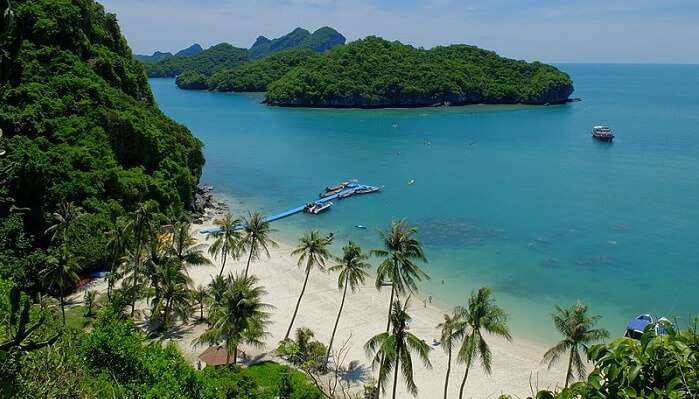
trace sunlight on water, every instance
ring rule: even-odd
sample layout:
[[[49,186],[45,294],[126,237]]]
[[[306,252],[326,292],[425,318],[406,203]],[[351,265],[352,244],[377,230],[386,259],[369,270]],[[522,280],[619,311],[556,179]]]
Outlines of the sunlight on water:
[[[150,80],[158,103],[168,115],[189,127],[205,144],[206,165],[202,180],[233,199],[233,209],[259,208],[270,214],[310,201],[325,186],[356,177],[364,183],[385,186],[384,193],[342,200],[321,216],[297,215],[276,223],[282,237],[291,240],[304,230],[315,228],[336,232],[336,252],[345,240],[355,240],[367,249],[380,245],[376,229],[385,227],[392,219],[404,217],[418,227],[430,261],[426,268],[432,277],[420,295],[431,295],[448,304],[459,304],[470,290],[485,284],[493,288],[499,301],[511,312],[516,333],[536,339],[549,339],[553,333],[549,316],[555,304],[567,305],[579,300],[590,303],[593,311],[604,316],[602,324],[613,332],[621,333],[627,320],[641,312],[678,317],[682,320],[699,311],[695,288],[699,278],[699,226],[699,66],[562,65],[572,77],[582,102],[550,107],[494,106],[403,110],[333,110],[272,108],[260,104],[261,95],[179,91],[171,79]],[[591,141],[590,126],[607,123],[616,131],[618,140],[612,145]],[[353,228],[358,224],[368,225],[367,231]]]

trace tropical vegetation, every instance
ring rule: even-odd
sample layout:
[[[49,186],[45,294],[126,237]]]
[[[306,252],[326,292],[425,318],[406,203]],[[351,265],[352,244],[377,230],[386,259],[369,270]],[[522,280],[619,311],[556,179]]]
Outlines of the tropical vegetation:
[[[606,330],[593,328],[600,317],[599,315],[587,315],[587,307],[585,304],[578,303],[568,308],[556,307],[556,313],[553,314],[553,321],[556,329],[564,338],[544,354],[544,359],[548,364],[550,369],[555,364],[568,352],[567,368],[565,384],[566,389],[577,373],[579,378],[584,378],[586,374],[585,362],[581,354],[581,350],[584,354],[592,343],[601,341],[609,336]]]
[[[318,29],[312,33],[305,29],[299,27],[287,34],[278,38],[273,39],[269,39],[263,36],[259,36],[249,50],[249,55],[252,60],[259,59],[281,51],[293,49],[307,49],[317,53],[321,53],[337,46],[345,43],[346,38],[334,29],[326,26]]]
[[[408,324],[411,318],[407,311],[409,300],[406,300],[402,306],[400,300],[396,300],[392,304],[390,324],[393,328],[388,332],[380,333],[369,339],[365,345],[365,350],[371,358],[372,366],[378,369],[378,385],[384,392],[392,371],[393,375],[392,381],[392,398],[395,399],[398,382],[398,375],[400,371],[408,391],[413,395],[417,395],[418,389],[414,381],[412,353],[416,354],[425,367],[430,368],[429,353],[431,349],[424,341],[408,331]]]
[[[42,289],[42,271],[50,260],[64,254],[74,262],[79,259],[81,272],[86,274],[114,261],[105,232],[113,229],[117,220],[149,200],[160,212],[170,208],[182,214],[192,201],[204,161],[200,142],[185,127],[170,120],[156,106],[141,64],[134,60],[113,14],[105,13],[102,6],[91,0],[20,0],[12,2],[12,24],[3,25],[2,49],[3,59],[0,75],[0,128],[4,133],[1,146],[6,153],[0,159],[3,184],[0,206],[0,278],[12,279],[24,290],[35,293]]]
[[[373,36],[332,49],[320,57],[312,58],[268,86],[266,100],[268,104],[284,106],[341,107],[408,107],[486,103],[513,103],[540,104],[565,102],[574,89],[569,76],[552,66],[536,62],[531,63],[503,58],[493,52],[466,45],[454,45],[429,49],[416,48],[396,41],[392,42]]]
[[[292,251],[292,255],[298,256],[298,260],[297,264],[299,268],[303,268],[305,272],[305,276],[302,288],[297,301],[289,326],[285,335],[284,340],[288,339],[298,312],[299,307],[305,291],[311,271],[317,267],[321,271],[325,271],[326,261],[331,257],[328,247],[328,242],[326,238],[322,237],[318,230],[313,230],[300,238],[297,247]]]
[[[220,43],[191,56],[175,56],[164,59],[156,63],[144,64],[148,77],[156,78],[167,77],[174,77],[186,71],[196,72],[205,76],[209,76],[220,70],[232,68],[244,64],[248,59],[248,51],[243,48],[236,47],[228,43]]]
[[[208,79],[208,90],[227,92],[231,91],[240,92],[261,92],[266,90],[269,84],[279,79],[293,68],[303,64],[309,59],[313,57],[315,53],[309,49],[294,49],[276,53],[260,59],[248,62],[236,68],[222,70],[214,74]],[[185,88],[178,80],[177,85],[181,88]]]
[[[484,333],[502,337],[511,342],[512,338],[508,324],[508,316],[503,309],[496,304],[491,292],[488,288],[483,287],[471,294],[465,307],[457,307],[454,311],[461,320],[466,331],[458,335],[463,335],[462,343],[458,353],[458,360],[465,365],[465,370],[459,391],[459,399],[463,398],[465,385],[471,368],[475,360],[480,360],[481,365],[486,373],[490,374],[492,366],[492,354]]]

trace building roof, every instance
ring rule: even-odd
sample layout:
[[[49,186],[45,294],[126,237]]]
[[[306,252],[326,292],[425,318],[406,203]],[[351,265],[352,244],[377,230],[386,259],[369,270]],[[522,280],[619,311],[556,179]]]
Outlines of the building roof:
[[[226,348],[220,345],[214,346],[209,346],[205,351],[200,354],[198,358],[208,366],[212,366],[225,365],[234,361],[232,352],[229,357]],[[228,356],[229,358],[228,363],[227,360]]]

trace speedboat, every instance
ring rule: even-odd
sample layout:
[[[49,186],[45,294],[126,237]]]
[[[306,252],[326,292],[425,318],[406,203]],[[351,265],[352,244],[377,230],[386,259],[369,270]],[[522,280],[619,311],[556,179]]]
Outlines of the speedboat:
[[[640,339],[647,325],[655,323],[653,317],[649,314],[641,314],[632,320],[627,324],[625,336],[631,338],[636,339]]]
[[[328,197],[333,195],[338,194],[343,191],[344,188],[340,187],[333,190],[327,191],[324,192],[319,194],[319,197],[322,198]]]
[[[326,187],[325,190],[326,192],[335,191],[339,189],[344,189],[345,187],[349,182],[343,182],[336,185]]]
[[[661,317],[656,320],[649,314],[641,314],[627,324],[625,336],[633,339],[640,340],[647,326],[652,325],[656,335],[661,336],[668,335],[668,329],[674,328],[674,324],[668,319],[664,317]]]
[[[347,198],[355,194],[356,190],[357,189],[348,189],[343,191],[338,194],[338,198],[341,199]]]
[[[315,206],[310,209],[309,212],[316,215],[329,209],[333,204],[332,202],[326,202],[324,203],[316,203]]]
[[[364,194],[377,192],[381,190],[381,188],[372,186],[363,186],[358,188],[353,191],[357,194]]]
[[[594,126],[592,129],[592,137],[598,140],[606,142],[612,142],[615,137],[614,133],[612,131],[608,126],[604,126],[600,125],[601,126]]]

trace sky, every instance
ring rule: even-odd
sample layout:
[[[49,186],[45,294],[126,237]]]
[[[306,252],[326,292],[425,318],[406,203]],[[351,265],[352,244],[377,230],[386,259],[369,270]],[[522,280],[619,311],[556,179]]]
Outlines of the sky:
[[[699,63],[699,0],[364,0],[97,0],[116,15],[134,53],[149,54],[157,50],[174,52],[196,42],[206,47],[225,41],[240,47],[249,47],[260,34],[273,39],[301,26],[311,31],[326,25],[335,28],[350,41],[373,35],[425,48],[456,43],[464,43],[495,51],[506,57],[555,63],[574,62],[597,63]]]

